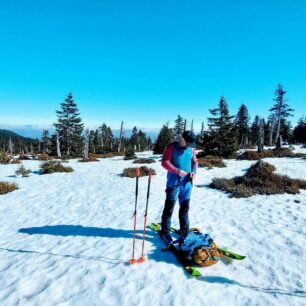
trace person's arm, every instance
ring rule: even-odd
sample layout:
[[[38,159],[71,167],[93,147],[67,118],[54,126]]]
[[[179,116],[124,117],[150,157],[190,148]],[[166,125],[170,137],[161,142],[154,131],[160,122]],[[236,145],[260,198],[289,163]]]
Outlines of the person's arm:
[[[165,149],[163,153],[162,160],[162,164],[161,164],[165,169],[171,173],[176,174],[178,174],[179,170],[179,169],[174,166],[171,162],[172,156],[172,154],[174,150],[174,145],[172,144],[168,144]]]
[[[198,166],[198,162],[196,156],[195,149],[193,149],[193,153],[191,165],[191,172],[195,174],[196,174]]]

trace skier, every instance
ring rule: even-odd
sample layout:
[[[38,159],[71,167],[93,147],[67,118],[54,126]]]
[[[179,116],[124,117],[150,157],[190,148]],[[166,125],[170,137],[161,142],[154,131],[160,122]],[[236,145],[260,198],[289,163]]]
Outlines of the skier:
[[[166,198],[161,220],[161,228],[163,237],[170,242],[172,239],[170,235],[171,219],[175,204],[178,197],[180,206],[179,211],[180,234],[183,235],[188,233],[189,225],[189,219],[188,214],[191,194],[192,186],[192,182],[195,177],[198,165],[195,152],[195,134],[191,131],[185,131],[179,139],[179,141],[176,141],[167,145],[164,151],[162,159],[162,165],[168,172],[167,177]]]

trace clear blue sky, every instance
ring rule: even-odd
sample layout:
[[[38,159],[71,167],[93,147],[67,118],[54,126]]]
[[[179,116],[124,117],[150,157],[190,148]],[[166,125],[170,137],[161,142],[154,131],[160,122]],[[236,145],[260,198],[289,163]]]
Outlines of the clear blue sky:
[[[273,103],[273,94],[277,84],[281,83],[287,91],[288,102],[295,110],[294,123],[302,115],[306,114],[306,0],[286,0],[262,1],[246,0],[236,1],[200,0],[196,1],[166,0],[94,0],[86,1],[70,0],[36,0],[0,0],[0,124],[43,124],[50,125],[56,120],[55,111],[68,92],[72,91],[86,125],[94,126],[105,122],[115,128],[124,120],[127,126],[136,125],[140,127],[156,128],[168,120],[173,121],[179,113],[190,120],[194,118],[197,128],[207,117],[209,108],[215,107],[221,95],[226,97],[232,113],[236,113],[240,103],[246,103],[253,118],[255,114],[266,116]]]

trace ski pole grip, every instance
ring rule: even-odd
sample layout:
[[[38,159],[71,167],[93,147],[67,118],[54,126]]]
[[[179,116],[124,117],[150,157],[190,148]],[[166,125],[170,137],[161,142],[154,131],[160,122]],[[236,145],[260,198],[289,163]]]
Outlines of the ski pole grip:
[[[149,169],[149,176],[148,180],[151,181],[152,177],[152,173]]]
[[[138,166],[136,169],[136,177],[139,177],[140,175],[140,170]]]

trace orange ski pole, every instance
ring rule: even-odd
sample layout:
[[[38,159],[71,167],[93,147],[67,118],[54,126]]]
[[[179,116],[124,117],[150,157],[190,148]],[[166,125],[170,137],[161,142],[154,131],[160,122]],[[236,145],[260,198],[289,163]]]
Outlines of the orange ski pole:
[[[136,168],[136,184],[135,199],[135,203],[134,218],[134,227],[133,236],[132,253],[132,257],[129,261],[130,264],[133,264],[137,262],[137,261],[134,257],[135,248],[136,230],[136,225],[137,209],[138,191],[138,185],[140,173],[140,169],[138,168]]]
[[[144,229],[143,233],[142,248],[142,253],[141,257],[136,261],[139,263],[141,263],[145,261],[144,254],[144,247],[146,232],[146,224],[147,220],[148,206],[149,200],[150,188],[152,175],[150,170],[149,174],[148,181],[147,197],[146,206],[144,217]]]

